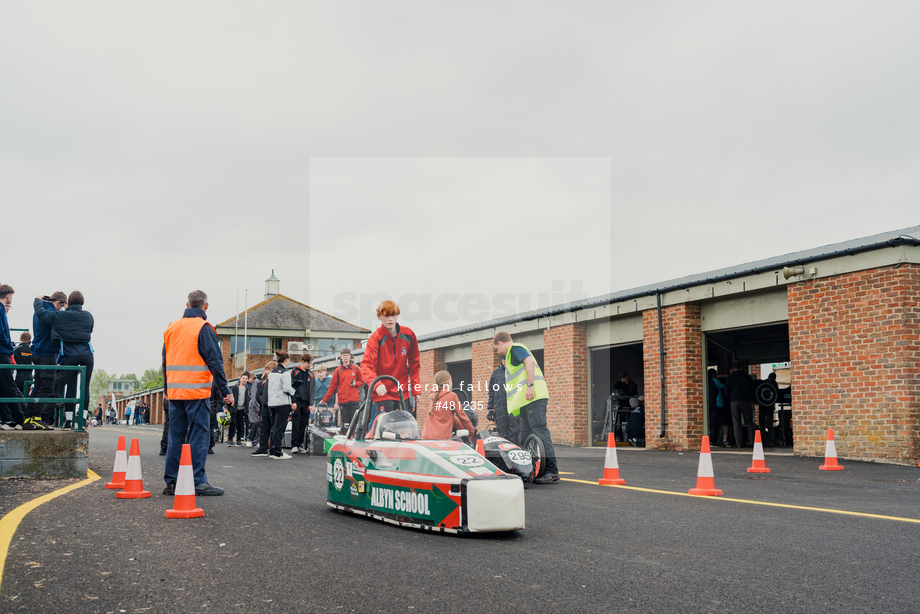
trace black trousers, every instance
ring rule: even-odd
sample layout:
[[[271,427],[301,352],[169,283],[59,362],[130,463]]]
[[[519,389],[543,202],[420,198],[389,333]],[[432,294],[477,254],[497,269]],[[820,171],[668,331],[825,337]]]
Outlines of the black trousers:
[[[343,426],[352,422],[355,414],[359,407],[359,402],[348,402],[344,403],[340,403],[340,411],[341,413],[340,426]]]
[[[66,366],[81,365],[86,367],[86,373],[81,385],[82,391],[78,392],[77,382],[78,378],[78,372],[70,370],[62,371],[60,379],[55,381],[56,387],[60,387],[62,393],[66,387],[66,398],[73,398],[83,394],[84,403],[89,402],[89,386],[92,376],[94,361],[93,354],[83,354],[85,355],[70,356],[64,357],[61,364]],[[64,411],[73,412],[75,403],[67,403]],[[64,398],[65,394],[58,394],[55,391],[55,396],[59,398]]]
[[[51,398],[54,393],[55,378],[57,371],[42,369],[34,370],[34,384],[32,392],[32,398]],[[52,424],[54,420],[54,404],[50,403],[40,403],[32,405],[29,409],[30,417],[40,418],[48,424]],[[55,356],[33,356],[33,363],[36,365],[56,365],[56,360]]]
[[[11,424],[23,424],[24,418],[22,404],[17,402],[11,403],[0,403],[0,422]],[[22,393],[16,386],[13,376],[13,371],[9,369],[0,369],[0,397],[14,398],[15,397],[22,398]],[[11,364],[10,355],[0,355],[0,364],[7,365]]]
[[[309,424],[309,406],[307,401],[298,401],[296,410],[291,410],[292,432],[292,439],[291,443],[292,447],[304,447],[305,435],[306,430]]]
[[[550,432],[547,426],[546,414],[547,410],[547,399],[536,399],[521,408],[519,413],[520,423],[520,432],[521,446],[525,442],[528,436],[532,433],[542,440],[544,446],[546,474],[557,474],[558,472],[554,448]]]
[[[228,443],[232,442],[235,438],[237,443],[241,443],[246,435],[247,427],[247,410],[233,410],[228,410],[231,415],[232,419],[228,429]]]
[[[270,441],[272,430],[272,412],[268,405],[261,407],[260,414],[259,446],[259,450],[264,451],[273,451],[270,447]]]
[[[164,415],[163,432],[161,438],[160,444],[160,448],[161,452],[165,454],[168,446],[169,422],[169,407],[168,400],[164,399]]]
[[[271,453],[275,455],[282,455],[282,447],[284,434],[291,411],[291,405],[284,405],[280,406],[274,406],[269,408],[272,415],[271,444]]]
[[[774,428],[773,424],[775,407],[773,406],[769,407],[759,406],[759,419],[763,445],[774,445]]]
[[[520,445],[523,443],[519,441],[520,429],[520,421],[518,417],[508,414],[506,404],[500,404],[494,408],[495,416],[496,429],[499,435],[513,443]]]

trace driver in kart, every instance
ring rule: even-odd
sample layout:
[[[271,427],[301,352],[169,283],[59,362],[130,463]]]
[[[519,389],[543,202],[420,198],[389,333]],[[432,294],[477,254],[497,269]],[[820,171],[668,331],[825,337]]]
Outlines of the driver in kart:
[[[407,327],[398,325],[399,307],[393,300],[385,300],[377,308],[376,313],[381,326],[371,334],[367,342],[361,365],[361,373],[363,380],[369,384],[379,375],[388,375],[394,377],[399,383],[399,389],[392,381],[386,380],[377,383],[374,390],[368,391],[372,396],[374,413],[395,411],[398,407],[400,396],[405,400],[410,396],[415,397],[419,395],[421,390],[420,381],[419,348],[415,333]]]

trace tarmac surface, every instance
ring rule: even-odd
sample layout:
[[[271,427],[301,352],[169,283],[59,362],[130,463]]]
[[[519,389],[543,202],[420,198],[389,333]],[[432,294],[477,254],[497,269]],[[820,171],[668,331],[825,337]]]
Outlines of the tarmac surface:
[[[752,451],[713,452],[715,482],[724,497],[689,497],[685,493],[695,485],[699,454],[618,448],[619,466],[627,487],[601,487],[595,482],[603,474],[604,450],[557,446],[563,482],[526,489],[527,529],[518,532],[459,537],[415,531],[333,511],[325,506],[325,457],[296,456],[288,462],[249,457],[250,448],[218,446],[206,465],[211,483],[227,490],[223,497],[197,497],[206,517],[181,521],[163,518],[173,499],[164,495],[158,427],[109,426],[90,430],[90,468],[103,478],[44,503],[26,515],[13,534],[0,587],[0,612],[152,613],[157,612],[709,612],[917,612],[920,598],[916,559],[920,536],[920,468],[841,460],[845,471],[819,472],[820,459],[795,457],[782,447],[766,457],[771,474],[748,474]],[[119,500],[103,484],[111,478],[117,436],[139,437],[147,499]],[[0,482],[0,514],[76,481],[4,480]]]

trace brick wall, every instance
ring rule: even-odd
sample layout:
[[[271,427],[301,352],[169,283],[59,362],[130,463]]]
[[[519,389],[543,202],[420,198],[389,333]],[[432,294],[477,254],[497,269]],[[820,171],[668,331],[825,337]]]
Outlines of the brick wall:
[[[545,376],[549,393],[547,414],[548,424],[554,442],[566,445],[588,445],[590,441],[590,434],[588,398],[588,379],[586,326],[580,323],[575,323],[550,328],[544,331],[544,354]]]
[[[492,340],[488,339],[472,343],[472,400],[479,416],[479,430],[483,430],[489,426],[486,418],[488,397],[488,385],[492,372],[499,364],[499,358],[492,346]]]
[[[660,361],[657,310],[653,309],[643,312],[643,339],[646,425],[646,447],[658,449],[698,450],[704,433],[703,414],[702,336],[699,304],[690,303],[671,306],[662,308],[662,320],[664,332],[666,397],[665,402],[666,416],[665,437],[660,439],[661,425],[661,412]]]
[[[838,456],[842,458],[873,459],[916,464],[920,453],[920,265],[904,264],[896,268],[872,269],[829,278],[790,284],[787,288],[792,379],[792,409],[796,455],[824,456],[827,428],[834,428]]]
[[[230,357],[230,353],[231,337],[227,336],[218,336],[218,341],[220,342],[222,350],[222,356],[224,367],[224,374],[227,379],[231,379],[234,377],[233,362]]]
[[[424,430],[424,426],[429,412],[430,400],[428,394],[434,384],[434,376],[439,371],[446,370],[446,365],[444,359],[444,353],[443,349],[424,350],[420,354],[420,383],[422,390],[418,399],[417,412],[417,416],[420,432]]]
[[[248,354],[246,361],[246,370],[251,372],[263,368],[267,362],[275,359],[274,355],[262,354]],[[243,371],[243,369],[235,369],[235,377],[238,377]]]

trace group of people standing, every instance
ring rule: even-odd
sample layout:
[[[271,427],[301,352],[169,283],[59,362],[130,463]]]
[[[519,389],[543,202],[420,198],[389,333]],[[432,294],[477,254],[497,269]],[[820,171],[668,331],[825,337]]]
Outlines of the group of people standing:
[[[166,456],[164,495],[174,494],[181,446],[185,442],[191,447],[196,496],[221,495],[223,490],[209,484],[205,468],[207,454],[213,451],[216,414],[224,407],[232,418],[228,430],[228,445],[257,447],[250,456],[284,460],[292,457],[281,449],[288,420],[292,422],[292,453],[308,454],[304,441],[312,410],[319,404],[333,402],[343,424],[351,424],[362,401],[362,392],[372,395],[371,411],[375,415],[400,410],[412,411],[421,391],[418,342],[413,330],[398,324],[399,308],[395,301],[383,301],[376,310],[381,326],[369,336],[360,367],[354,364],[350,349],[340,351],[340,365],[329,378],[322,366],[315,375],[312,371],[313,356],[305,353],[291,370],[291,357],[286,351],[275,351],[275,359],[264,366],[261,377],[252,379],[248,371],[231,387],[224,376],[223,361],[213,327],[206,322],[207,296],[200,290],[190,293],[183,318],[171,323],[164,334],[163,362],[167,407],[162,454]],[[545,379],[531,352],[521,344],[514,344],[508,333],[498,333],[492,343],[504,366],[500,390],[490,391],[490,409],[501,415],[500,423],[511,441],[524,441],[532,432],[544,442],[547,470],[538,483],[551,483],[559,480],[552,442],[546,420],[547,388]],[[435,376],[426,435],[448,436],[453,427],[465,427],[472,433],[472,427],[450,389],[450,375],[442,371]],[[381,374],[392,377],[378,381],[370,387]]]
[[[751,375],[747,372],[743,361],[734,361],[725,382],[718,375],[715,369],[708,369],[709,389],[710,427],[710,436],[715,445],[720,447],[749,448],[753,447],[755,439],[755,428],[754,407],[757,403],[757,395],[755,382]],[[785,439],[774,432],[774,406],[758,405],[759,411],[758,420],[764,446],[784,445]],[[773,399],[777,398],[779,389],[774,372],[762,383],[774,389]]]
[[[84,295],[76,290],[67,295],[59,291],[49,295],[39,295],[33,301],[32,335],[23,332],[18,348],[13,346],[7,317],[15,291],[11,286],[3,283],[0,287],[0,352],[0,365],[10,365],[12,355],[17,366],[15,380],[11,369],[0,369],[0,398],[75,398],[82,396],[84,409],[89,398],[89,386],[92,376],[94,362],[91,338],[94,326],[93,315],[84,309]],[[0,404],[0,430],[53,430],[56,403],[36,403],[15,402]],[[32,365],[52,366],[56,365],[85,366],[85,375],[78,387],[78,370],[30,369]],[[73,420],[74,403],[65,404],[65,428],[70,428]],[[28,381],[33,382],[30,390],[26,385]]]

